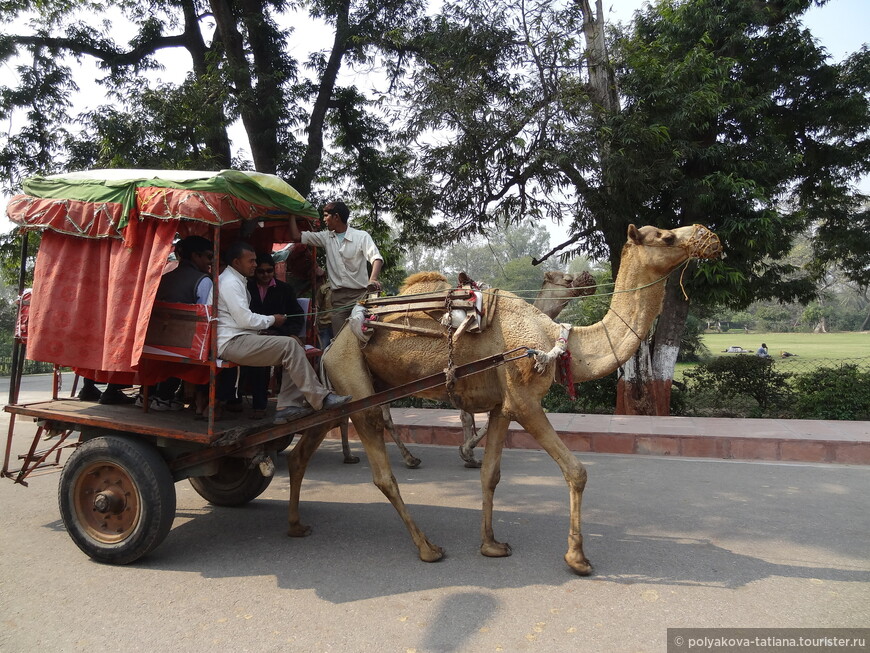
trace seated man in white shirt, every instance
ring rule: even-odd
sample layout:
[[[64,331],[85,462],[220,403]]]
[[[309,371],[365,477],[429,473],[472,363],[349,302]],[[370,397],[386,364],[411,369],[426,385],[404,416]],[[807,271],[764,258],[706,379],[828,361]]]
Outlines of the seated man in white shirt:
[[[255,249],[247,243],[237,242],[228,249],[226,259],[230,263],[219,278],[218,320],[217,326],[218,354],[221,358],[243,365],[261,367],[279,365],[283,367],[282,385],[277,398],[277,409],[274,424],[283,424],[318,410],[337,407],[349,401],[350,397],[332,393],[320,383],[313,368],[307,360],[304,348],[295,338],[283,336],[260,335],[259,332],[274,326],[280,326],[287,320],[284,315],[259,315],[251,311],[247,282],[254,274],[257,265]]]

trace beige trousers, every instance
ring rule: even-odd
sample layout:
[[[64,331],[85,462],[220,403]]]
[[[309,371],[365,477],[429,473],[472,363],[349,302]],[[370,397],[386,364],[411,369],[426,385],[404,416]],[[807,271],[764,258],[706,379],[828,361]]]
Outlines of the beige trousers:
[[[333,334],[333,338],[337,337],[339,331],[349,317],[356,302],[366,296],[368,292],[366,288],[360,289],[339,288],[332,290],[332,307],[334,312],[331,313],[331,321]],[[342,310],[335,310],[339,308],[340,306]]]
[[[278,409],[294,406],[303,406],[303,398],[316,410],[321,410],[323,399],[331,392],[319,382],[315,371],[306,358],[304,347],[293,337],[246,334],[242,334],[231,339],[224,347],[220,355],[223,359],[243,365],[262,367],[281,365],[283,369],[281,388],[277,398]]]

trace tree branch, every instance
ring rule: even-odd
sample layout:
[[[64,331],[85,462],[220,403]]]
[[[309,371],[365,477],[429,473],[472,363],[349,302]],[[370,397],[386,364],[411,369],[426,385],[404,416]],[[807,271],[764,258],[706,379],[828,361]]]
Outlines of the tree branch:
[[[101,61],[103,67],[113,67],[135,65],[140,64],[144,58],[155,53],[159,50],[174,47],[186,47],[188,35],[182,34],[178,35],[156,37],[140,43],[133,49],[127,52],[122,52],[113,48],[100,47],[94,43],[72,38],[16,35],[9,36],[7,41],[15,45],[67,50],[75,54],[83,54],[92,56]]]
[[[564,248],[577,242],[583,238],[590,236],[594,232],[594,228],[589,228],[572,236],[570,239],[558,245],[540,258],[532,258],[532,265],[536,266],[544,262]]]
[[[307,128],[308,138],[306,150],[293,179],[293,186],[305,196],[310,192],[316,173],[320,166],[323,154],[324,129],[327,111],[332,105],[335,88],[352,29],[350,23],[350,0],[342,0],[336,11],[336,31],[328,62],[321,78]]]

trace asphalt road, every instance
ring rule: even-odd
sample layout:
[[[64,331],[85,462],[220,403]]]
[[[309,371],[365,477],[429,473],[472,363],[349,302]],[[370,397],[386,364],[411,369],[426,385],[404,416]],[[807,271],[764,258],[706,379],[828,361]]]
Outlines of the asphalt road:
[[[371,482],[368,465],[343,466],[337,443],[329,443],[313,458],[303,489],[303,519],[315,529],[308,539],[286,537],[287,468],[282,468],[264,496],[241,509],[210,507],[185,481],[177,484],[178,512],[171,534],[152,554],[126,568],[93,563],[68,539],[57,510],[57,473],[35,477],[27,489],[0,478],[0,651],[361,651],[406,653],[410,651],[665,651],[667,627],[865,627],[870,625],[870,512],[867,508],[870,468],[840,465],[757,463],[592,454],[582,456],[590,475],[583,507],[586,553],[597,569],[591,578],[576,578],[562,561],[567,539],[567,491],[559,470],[543,452],[505,450],[502,480],[496,495],[495,536],[512,544],[513,557],[492,560],[478,554],[480,493],[478,472],[464,468],[453,449],[415,446],[424,466],[408,471],[392,448],[395,475],[414,517],[432,541],[448,549],[446,559],[433,565],[420,562],[399,517]]]

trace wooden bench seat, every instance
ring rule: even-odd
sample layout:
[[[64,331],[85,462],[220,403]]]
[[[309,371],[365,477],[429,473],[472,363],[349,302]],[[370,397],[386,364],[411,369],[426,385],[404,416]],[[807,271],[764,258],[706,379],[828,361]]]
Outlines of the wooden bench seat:
[[[216,318],[212,318],[212,307],[207,305],[174,303],[156,301],[152,310],[142,355],[143,358],[173,362],[206,365],[210,363],[211,339],[216,331]],[[322,350],[306,344],[306,357],[313,363],[321,356]],[[233,362],[217,359],[216,363],[217,367],[232,367],[237,365]],[[306,329],[305,325],[300,335],[304,336]]]

